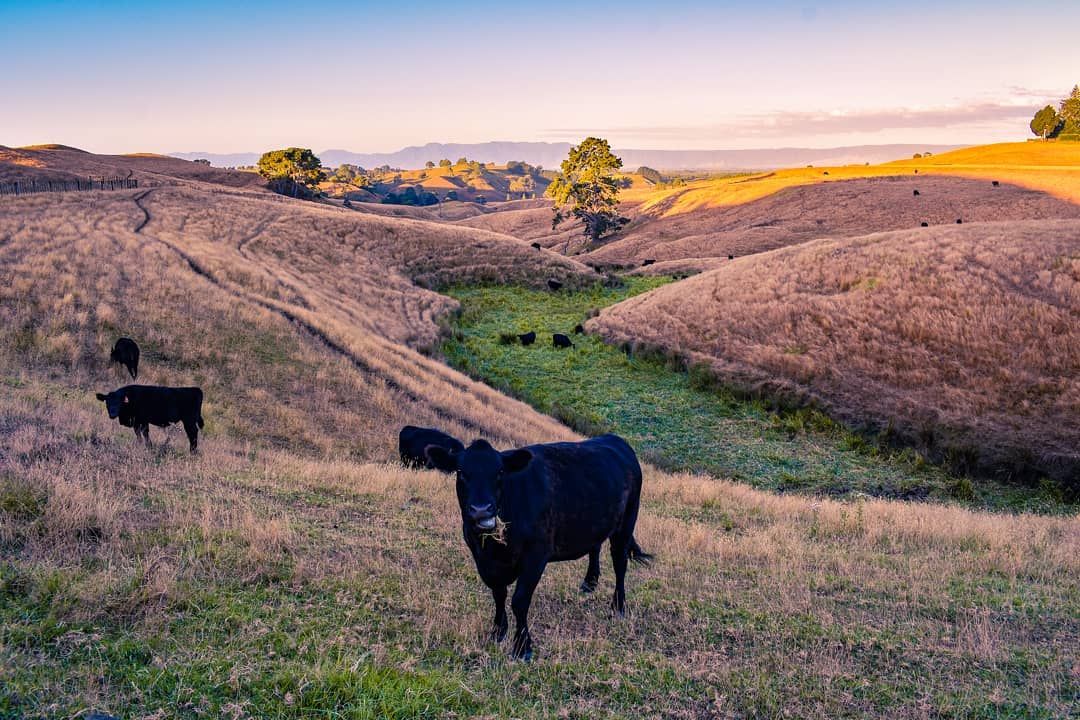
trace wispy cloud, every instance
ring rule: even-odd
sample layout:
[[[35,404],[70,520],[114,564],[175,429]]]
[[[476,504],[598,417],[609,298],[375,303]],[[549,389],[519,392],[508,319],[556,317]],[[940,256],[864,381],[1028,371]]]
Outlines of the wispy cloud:
[[[953,106],[933,108],[910,108],[817,112],[813,111],[779,111],[737,115],[723,122],[698,125],[623,126],[604,128],[554,128],[543,131],[547,137],[579,136],[587,132],[630,136],[650,140],[689,140],[722,137],[765,138],[771,139],[795,136],[799,137],[873,133],[894,130],[969,127],[974,128],[999,126],[1030,118],[1037,106],[1045,103],[1050,96],[1042,91],[1014,88],[1009,101],[978,101]]]

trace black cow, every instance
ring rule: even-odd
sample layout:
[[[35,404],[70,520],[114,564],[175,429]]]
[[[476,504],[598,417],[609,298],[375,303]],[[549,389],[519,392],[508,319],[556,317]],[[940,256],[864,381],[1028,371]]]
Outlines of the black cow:
[[[920,191],[916,189],[914,190],[913,191],[913,196],[917,196],[916,197],[920,196]]]
[[[567,335],[559,333],[555,333],[553,336],[553,347],[558,348],[569,348],[575,346]]]
[[[963,220],[959,218],[956,220],[956,224],[962,224],[963,222]]]
[[[823,175],[828,176],[829,174],[829,172],[828,171],[824,171]]]
[[[518,335],[518,338],[523,346],[527,346],[532,345],[535,341],[536,337],[536,333],[534,331],[530,331],[530,332],[523,334]]]
[[[563,287],[563,283],[557,280],[551,279],[547,279],[547,285],[551,291],[556,291]]]
[[[730,254],[728,256],[728,260],[732,260],[734,259],[734,255]]]
[[[539,250],[541,249],[541,244],[537,242],[535,242],[531,243],[531,245],[534,249]]]
[[[118,419],[121,426],[132,427],[137,437],[142,437],[147,445],[151,445],[148,431],[151,424],[164,427],[177,422],[181,422],[189,440],[191,453],[197,452],[198,429],[205,427],[201,411],[203,392],[199,387],[181,387],[177,388],[158,386],[129,385],[107,394],[97,393],[96,398],[105,403],[110,419]]]
[[[116,341],[110,355],[110,360],[127,368],[133,380],[137,378],[140,353],[139,345],[132,339],[125,337],[121,337]]]
[[[450,452],[459,452],[464,449],[463,444],[455,438],[441,431],[431,428],[425,428],[408,425],[402,428],[399,433],[399,453],[402,464],[408,467],[432,469],[436,469],[428,459],[425,451],[428,446],[438,446]]]
[[[516,622],[512,656],[528,661],[534,652],[526,618],[535,589],[548,562],[569,561],[590,555],[590,567],[583,586],[594,587],[599,574],[598,553],[605,539],[609,541],[616,582],[611,608],[620,615],[625,614],[625,576],[628,560],[647,562],[651,557],[642,552],[633,537],[640,501],[642,472],[633,449],[619,436],[606,435],[582,442],[534,445],[499,453],[484,440],[476,440],[463,452],[451,453],[439,447],[429,447],[427,455],[435,466],[457,475],[456,489],[462,518],[464,538],[483,582],[491,589],[495,606],[492,637],[497,643],[507,636],[508,622],[505,606],[508,586],[517,581],[511,603]]]
[[[922,222],[921,225],[921,227],[927,227],[929,226],[928,222]]]
[[[642,261],[642,266],[648,266],[653,264],[657,261],[654,259],[646,259]]]
[[[999,187],[1000,184],[999,181],[995,180],[993,181],[992,182],[992,186],[995,187]]]
[[[584,333],[584,329],[582,324],[577,324],[575,327],[573,332],[576,334],[582,334]]]

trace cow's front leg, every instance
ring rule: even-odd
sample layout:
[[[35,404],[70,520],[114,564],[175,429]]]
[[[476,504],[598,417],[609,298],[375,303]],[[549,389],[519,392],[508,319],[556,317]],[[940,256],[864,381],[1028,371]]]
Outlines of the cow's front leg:
[[[151,449],[152,445],[149,435],[149,424],[137,424],[134,428],[137,437],[141,437],[147,447]]]
[[[546,558],[533,558],[524,562],[522,571],[517,581],[511,603],[511,607],[515,616],[515,633],[512,653],[512,657],[528,662],[533,658],[533,644],[528,626],[527,617],[533,594],[546,566]]]
[[[502,641],[506,636],[508,631],[508,618],[505,607],[507,595],[507,588],[504,584],[491,587],[495,608],[495,613],[490,638],[493,642],[498,643]]]

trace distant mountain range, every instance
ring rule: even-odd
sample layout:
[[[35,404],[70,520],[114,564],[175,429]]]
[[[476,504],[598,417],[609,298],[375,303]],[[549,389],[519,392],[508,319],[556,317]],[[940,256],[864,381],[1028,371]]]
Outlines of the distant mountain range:
[[[911,157],[915,153],[939,153],[963,147],[958,145],[883,144],[818,149],[802,148],[747,149],[743,150],[674,150],[614,149],[629,171],[643,165],[662,171],[691,170],[725,171],[757,170],[813,164],[820,165],[873,164]],[[392,153],[359,153],[338,149],[331,149],[318,153],[325,167],[334,167],[346,163],[372,168],[385,165],[409,169],[422,167],[426,161],[437,162],[444,157],[453,160],[463,157],[481,162],[502,164],[510,160],[517,160],[555,170],[568,154],[571,143],[523,142],[487,142],[474,144],[438,143],[407,147]],[[255,165],[260,153],[239,153],[221,154],[179,151],[171,156],[188,160],[202,158],[219,167]]]

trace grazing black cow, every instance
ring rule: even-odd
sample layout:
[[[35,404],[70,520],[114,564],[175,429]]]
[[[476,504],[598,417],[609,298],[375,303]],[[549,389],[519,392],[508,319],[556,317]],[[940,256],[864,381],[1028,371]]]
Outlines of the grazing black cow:
[[[557,291],[563,287],[563,283],[557,280],[551,279],[547,279],[547,285],[551,291]]]
[[[590,568],[583,586],[594,587],[599,574],[598,555],[603,542],[608,539],[616,578],[612,609],[620,615],[625,614],[625,576],[628,560],[649,561],[632,537],[639,509],[642,473],[634,451],[618,436],[606,435],[578,443],[552,443],[499,452],[482,439],[474,442],[463,452],[451,453],[435,445],[426,452],[434,465],[457,476],[456,490],[462,517],[464,538],[483,582],[491,589],[496,608],[491,637],[498,643],[509,631],[505,603],[509,584],[517,582],[511,602],[516,624],[512,656],[528,661],[534,652],[527,621],[532,596],[548,563],[590,557]]]
[[[531,242],[531,247],[537,250],[541,250],[541,244],[537,242],[533,242],[532,244]]]
[[[559,333],[555,333],[553,336],[553,347],[558,348],[569,348],[575,346],[567,335]]]
[[[657,261],[654,259],[646,259],[642,261],[642,266],[648,266],[653,264]]]
[[[915,169],[914,172],[914,174],[918,174],[918,169]]]
[[[577,324],[574,329],[573,332],[576,334],[582,334],[584,333],[584,329],[582,324]]]
[[[519,340],[523,346],[527,346],[531,345],[535,342],[536,334],[533,330],[529,332],[524,334],[517,335]]]
[[[921,227],[927,227],[929,226],[928,222],[922,222],[921,225]]]
[[[450,452],[459,452],[464,449],[463,444],[455,438],[439,430],[431,428],[425,428],[408,425],[402,428],[399,433],[399,454],[402,464],[408,467],[432,469],[437,469],[429,460],[425,452],[427,446],[438,446]]]
[[[995,187],[999,187],[1000,184],[999,181],[995,180],[993,181],[992,182],[992,186]]]
[[[956,224],[962,224],[963,222],[963,220],[959,218],[956,220]]]
[[[913,190],[913,196],[917,197],[920,196],[920,192],[918,189],[914,189],[916,190]]]
[[[728,260],[733,260],[734,258],[735,257],[731,254],[728,255]]]
[[[140,353],[139,345],[132,339],[125,337],[121,337],[116,341],[110,355],[110,360],[127,368],[133,380],[137,378]]]
[[[97,393],[96,398],[105,403],[110,419],[118,419],[121,426],[132,427],[137,437],[142,437],[146,444],[150,447],[149,424],[165,427],[174,423],[181,422],[189,440],[191,453],[197,452],[198,429],[205,427],[201,411],[203,392],[199,387],[175,387],[129,385],[107,394]]]
[[[829,172],[824,170],[823,175],[828,176],[829,174]]]

